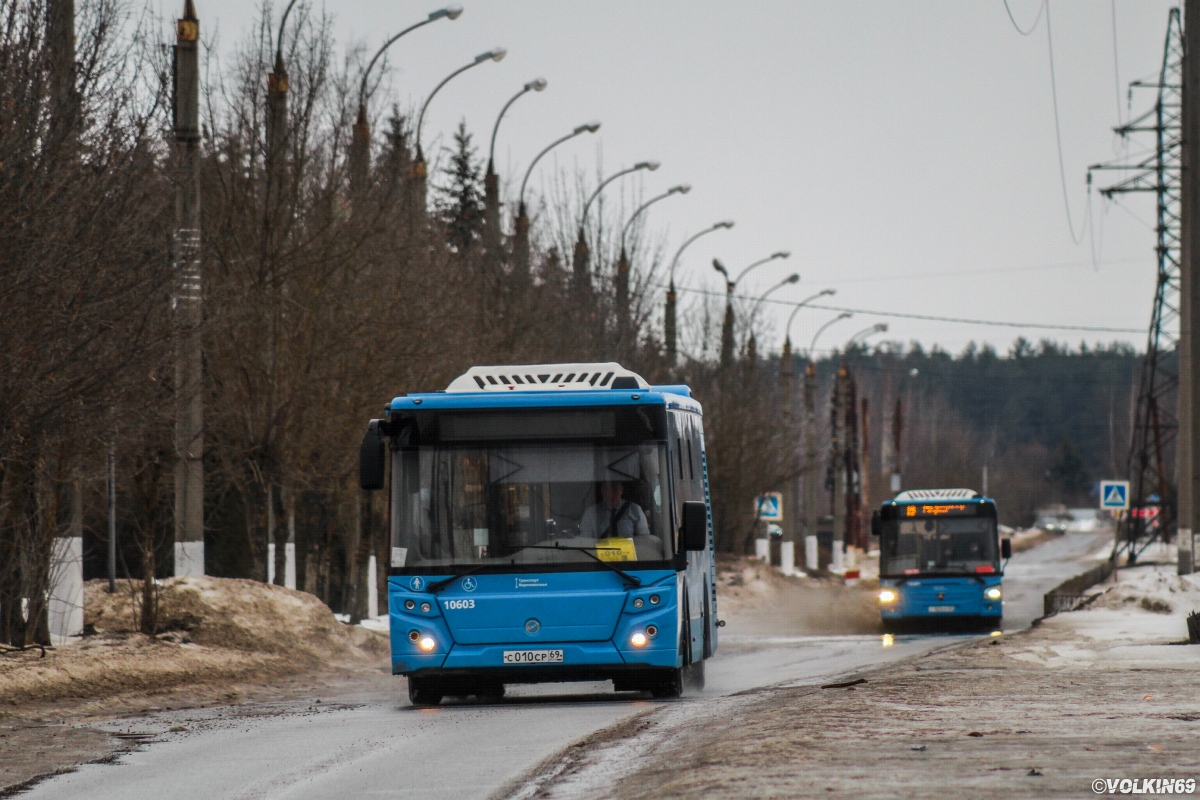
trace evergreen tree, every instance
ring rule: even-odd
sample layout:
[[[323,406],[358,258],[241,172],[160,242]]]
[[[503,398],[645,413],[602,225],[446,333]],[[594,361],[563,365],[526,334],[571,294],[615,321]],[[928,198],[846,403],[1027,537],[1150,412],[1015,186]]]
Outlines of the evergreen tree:
[[[448,243],[460,253],[465,253],[480,238],[484,224],[484,194],[481,165],[476,159],[477,148],[472,145],[472,135],[466,130],[465,119],[459,125],[454,135],[454,146],[450,156],[450,163],[446,173],[448,183],[436,188],[439,199],[437,210],[438,215],[446,227]]]

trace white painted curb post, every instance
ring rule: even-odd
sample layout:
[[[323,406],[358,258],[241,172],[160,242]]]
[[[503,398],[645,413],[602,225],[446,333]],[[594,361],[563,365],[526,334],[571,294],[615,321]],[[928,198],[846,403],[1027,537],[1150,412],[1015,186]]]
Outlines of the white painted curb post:
[[[84,618],[83,547],[81,537],[61,537],[54,539],[49,588],[49,623],[52,645],[61,646],[70,637],[80,636],[83,632]]]
[[[835,540],[833,544],[832,553],[832,561],[829,571],[834,574],[840,575],[844,573],[843,559],[844,555],[842,551],[842,543]]]
[[[794,543],[790,541],[785,541],[781,543],[781,571],[786,575],[793,575],[796,573],[795,564],[795,552]]]
[[[819,570],[818,540],[816,535],[807,535],[805,538],[805,554],[806,568],[811,571]]]
[[[755,557],[769,563],[770,557],[770,552],[769,539],[764,538],[755,539]]]
[[[275,558],[276,546],[274,542],[269,542],[267,556],[267,579],[266,584],[273,585],[275,581]]]
[[[377,580],[377,561],[376,556],[372,554],[368,560],[367,588],[368,596],[368,618],[374,618],[379,616],[378,587]]]

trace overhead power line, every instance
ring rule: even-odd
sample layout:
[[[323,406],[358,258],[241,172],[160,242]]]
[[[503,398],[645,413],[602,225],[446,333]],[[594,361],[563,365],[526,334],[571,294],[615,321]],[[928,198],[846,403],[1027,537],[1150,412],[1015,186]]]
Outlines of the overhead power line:
[[[827,305],[809,304],[807,308],[839,312],[843,312],[888,318],[899,318],[973,325],[1038,330],[1056,330],[1107,333],[1145,333],[1143,328],[1124,328],[1101,326],[1086,326],[975,319],[847,307]],[[725,298],[727,293],[722,291],[676,287],[676,291]],[[768,298],[760,302],[785,306],[796,305],[793,301]],[[759,302],[760,299],[745,295],[735,295],[736,299]],[[663,285],[654,284],[660,288],[667,288]]]
[[[1044,0],[1039,6],[1038,13],[1028,30],[1023,30],[1016,21],[1008,4],[1008,0],[1003,0],[1005,9],[1013,26],[1019,34],[1026,37],[1032,34],[1036,29],[1043,13],[1046,10],[1047,0]]]

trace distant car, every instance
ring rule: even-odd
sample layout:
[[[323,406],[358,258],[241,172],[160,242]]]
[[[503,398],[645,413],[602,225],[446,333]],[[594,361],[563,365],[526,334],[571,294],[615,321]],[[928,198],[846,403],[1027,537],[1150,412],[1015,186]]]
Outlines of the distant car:
[[[1034,527],[1038,528],[1049,533],[1066,534],[1068,520],[1062,518],[1052,517],[1041,517],[1036,520]]]

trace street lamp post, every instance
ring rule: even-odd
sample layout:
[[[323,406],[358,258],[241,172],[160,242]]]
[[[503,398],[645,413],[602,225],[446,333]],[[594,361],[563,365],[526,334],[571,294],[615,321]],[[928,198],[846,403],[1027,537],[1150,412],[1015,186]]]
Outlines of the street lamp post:
[[[504,58],[507,52],[503,47],[497,47],[478,55],[470,62],[454,71],[438,83],[426,99],[420,110],[414,134],[416,145],[416,160],[413,165],[414,188],[417,212],[423,217],[426,206],[426,195],[425,184],[427,176],[427,169],[421,142],[421,138],[424,116],[432,100],[442,88],[454,78],[472,68],[489,61],[498,62]]]
[[[589,248],[586,239],[586,228],[588,215],[591,205],[600,195],[604,188],[619,178],[641,170],[656,171],[661,164],[657,160],[640,162],[629,168],[620,170],[602,181],[585,202],[578,230],[577,240],[573,256],[573,285],[577,302],[586,303],[590,291]]]
[[[524,193],[529,179],[536,164],[551,150],[569,140],[584,133],[595,133],[602,124],[598,121],[591,121],[578,126],[571,132],[555,140],[538,153],[530,163],[524,175],[518,194],[518,209],[513,240],[513,261],[519,274],[528,275],[529,269],[528,220],[524,198]]]
[[[356,122],[353,127],[350,160],[350,167],[352,191],[358,192],[364,188],[369,166],[370,155],[369,151],[370,131],[367,115],[366,104],[368,97],[368,82],[372,69],[387,49],[406,34],[442,18],[456,20],[463,12],[462,6],[452,5],[429,13],[426,19],[407,28],[388,39],[373,56],[364,72],[361,79]],[[285,12],[284,21],[295,1],[293,0]]]
[[[844,312],[820,326],[812,339],[807,353],[804,395],[806,419],[805,494],[804,502],[806,567],[811,570],[819,569],[817,545],[817,500],[818,478],[816,471],[817,467],[817,440],[815,420],[816,369],[813,357],[815,346],[822,333],[831,326],[853,315],[849,312]]]
[[[629,275],[631,267],[625,244],[628,231],[634,222],[649,206],[674,194],[687,194],[691,189],[690,185],[682,184],[670,188],[665,192],[650,199],[637,208],[622,227],[620,250],[616,269],[615,288],[615,296],[617,312],[618,338],[618,348],[623,350],[628,333],[629,321]]]
[[[884,323],[879,323],[856,333],[847,340],[839,367],[834,392],[832,413],[834,430],[833,441],[834,488],[833,505],[834,527],[834,572],[838,572],[841,566],[840,559],[847,536],[855,546],[862,546],[861,514],[862,483],[854,480],[856,473],[861,481],[863,460],[860,456],[858,436],[862,420],[858,419],[857,393],[854,379],[845,356],[847,352],[870,336],[886,331],[888,326]]]
[[[754,367],[756,363],[756,339],[753,329],[754,321],[760,308],[769,295],[782,288],[800,281],[799,273],[793,273],[769,289],[760,296],[752,308],[751,313],[747,319],[747,323],[750,333],[747,345],[747,361],[750,367]]]
[[[782,351],[780,372],[789,445],[794,444],[795,449],[789,448],[798,461],[802,456],[803,446],[797,424],[799,417],[796,393],[794,389],[794,369],[790,336],[790,329],[799,310],[818,298],[835,294],[835,289],[825,289],[804,299],[794,307],[785,327],[785,339]],[[790,507],[794,510],[788,519],[781,548],[781,564],[785,572],[795,570],[795,542],[802,540],[802,529],[799,512],[803,504],[803,483],[806,470],[798,469],[791,485]]]
[[[525,83],[521,90],[512,96],[502,108],[494,124],[489,146],[489,156],[485,178],[485,227],[489,252],[499,253],[501,239],[500,220],[500,206],[498,184],[498,177],[494,168],[494,150],[499,126],[507,111],[518,99],[531,91],[541,92],[548,86],[547,81],[540,77]]]
[[[734,225],[734,221],[730,220],[716,223],[708,228],[704,229],[685,240],[674,256],[669,269],[669,283],[664,320],[664,330],[668,363],[671,368],[675,365],[677,356],[676,299],[676,292],[674,280],[674,274],[681,255],[688,246],[700,237],[721,229],[731,229]]]
[[[735,321],[732,301],[734,292],[738,283],[753,269],[776,259],[786,259],[790,257],[790,251],[778,251],[745,267],[732,281],[726,267],[717,259],[713,259],[713,268],[724,276],[726,285],[726,306],[722,332],[720,362],[722,366],[728,366],[732,361],[732,353],[734,345],[734,331]]]

